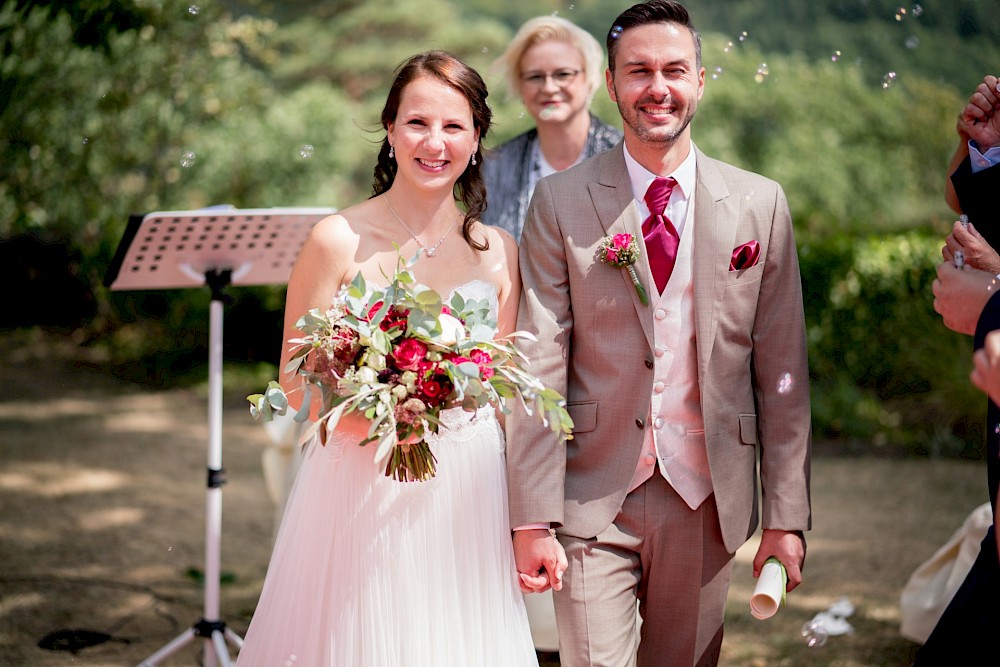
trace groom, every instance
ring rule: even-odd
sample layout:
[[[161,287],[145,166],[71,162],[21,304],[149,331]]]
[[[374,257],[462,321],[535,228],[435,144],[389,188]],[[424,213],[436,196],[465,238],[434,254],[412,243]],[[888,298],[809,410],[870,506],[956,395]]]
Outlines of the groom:
[[[534,192],[520,246],[522,293],[518,328],[533,332],[538,340],[523,345],[535,374],[566,397],[575,425],[574,438],[563,445],[549,430],[518,412],[508,422],[508,468],[515,557],[525,591],[554,588],[562,665],[713,665],[718,661],[733,554],[754,532],[760,518],[764,529],[754,563],[755,576],[770,555],[785,563],[791,591],[800,581],[805,551],[803,531],[809,529],[810,416],[801,286],[791,222],[783,190],[774,182],[707,157],[692,144],[689,126],[705,87],[699,36],[682,4],[667,0],[654,0],[633,6],[618,17],[608,35],[607,87],[624,120],[624,143],[569,170],[542,179]],[[621,233],[637,240],[638,258],[632,268],[649,297],[645,305],[626,268],[601,259],[600,246]],[[760,455],[761,495],[758,505],[756,456]],[[643,621],[640,639],[635,614],[637,598]]]

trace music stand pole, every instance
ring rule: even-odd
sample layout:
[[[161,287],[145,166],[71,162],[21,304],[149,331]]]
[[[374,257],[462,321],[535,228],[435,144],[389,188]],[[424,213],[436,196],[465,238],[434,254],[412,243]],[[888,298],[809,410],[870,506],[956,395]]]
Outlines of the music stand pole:
[[[209,441],[207,459],[207,471],[204,594],[203,617],[191,627],[141,663],[139,667],[152,667],[199,637],[204,639],[204,667],[216,667],[216,658],[221,667],[232,667],[232,662],[225,642],[226,638],[238,648],[242,647],[243,640],[220,619],[222,485],[226,482],[222,463],[222,382],[223,324],[224,304],[229,300],[223,291],[231,282],[231,270],[213,270],[205,272],[205,283],[211,291],[209,334],[209,388],[208,413]]]
[[[111,289],[154,289],[208,286],[211,291],[209,322],[209,375],[207,480],[206,503],[204,605],[201,619],[140,663],[139,667],[153,667],[194,640],[204,639],[204,667],[233,667],[226,641],[240,649],[244,641],[220,619],[222,486],[225,482],[222,460],[222,375],[224,304],[230,300],[223,290],[232,284],[251,285],[286,283],[297,252],[314,223],[335,211],[334,209],[245,209],[162,212],[132,217],[104,282]]]

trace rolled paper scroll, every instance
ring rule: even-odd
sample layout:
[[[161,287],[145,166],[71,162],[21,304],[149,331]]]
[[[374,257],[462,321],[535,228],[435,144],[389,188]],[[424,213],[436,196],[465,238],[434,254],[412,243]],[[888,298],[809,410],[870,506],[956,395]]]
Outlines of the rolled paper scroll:
[[[783,565],[778,559],[771,557],[766,560],[759,576],[753,593],[750,600],[751,613],[755,618],[763,620],[772,616],[777,612],[785,597],[785,590],[787,582],[787,574]]]

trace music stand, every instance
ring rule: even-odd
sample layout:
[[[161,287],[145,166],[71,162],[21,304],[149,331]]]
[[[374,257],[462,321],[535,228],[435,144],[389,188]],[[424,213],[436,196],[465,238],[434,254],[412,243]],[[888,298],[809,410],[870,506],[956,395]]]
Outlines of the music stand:
[[[227,298],[223,291],[229,285],[243,286],[287,283],[292,266],[309,231],[316,222],[335,211],[327,208],[294,208],[240,209],[221,207],[201,210],[158,212],[132,216],[105,279],[105,285],[113,290],[175,289],[208,286],[211,291],[209,338],[208,471],[206,502],[205,586],[203,617],[190,628],[141,662],[139,667],[152,667],[198,637],[204,639],[204,666],[215,667],[217,657],[223,667],[232,667],[226,640],[238,648],[243,645],[243,639],[219,618],[222,486],[225,482],[222,464],[222,347],[223,305]]]

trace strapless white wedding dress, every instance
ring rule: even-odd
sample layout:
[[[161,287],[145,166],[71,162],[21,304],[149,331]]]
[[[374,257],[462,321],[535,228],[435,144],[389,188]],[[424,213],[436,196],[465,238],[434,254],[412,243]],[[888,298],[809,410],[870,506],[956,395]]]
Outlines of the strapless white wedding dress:
[[[427,440],[438,461],[436,477],[426,482],[401,483],[386,477],[373,460],[374,446],[360,447],[352,438],[333,436],[325,446],[310,440],[287,505],[258,604],[238,658],[238,667],[518,667],[537,664],[522,595],[517,585],[508,518],[504,436],[491,408],[472,414],[458,409],[443,413],[444,428]],[[498,298],[492,284],[477,280],[455,288],[467,299],[489,299],[495,316]]]

